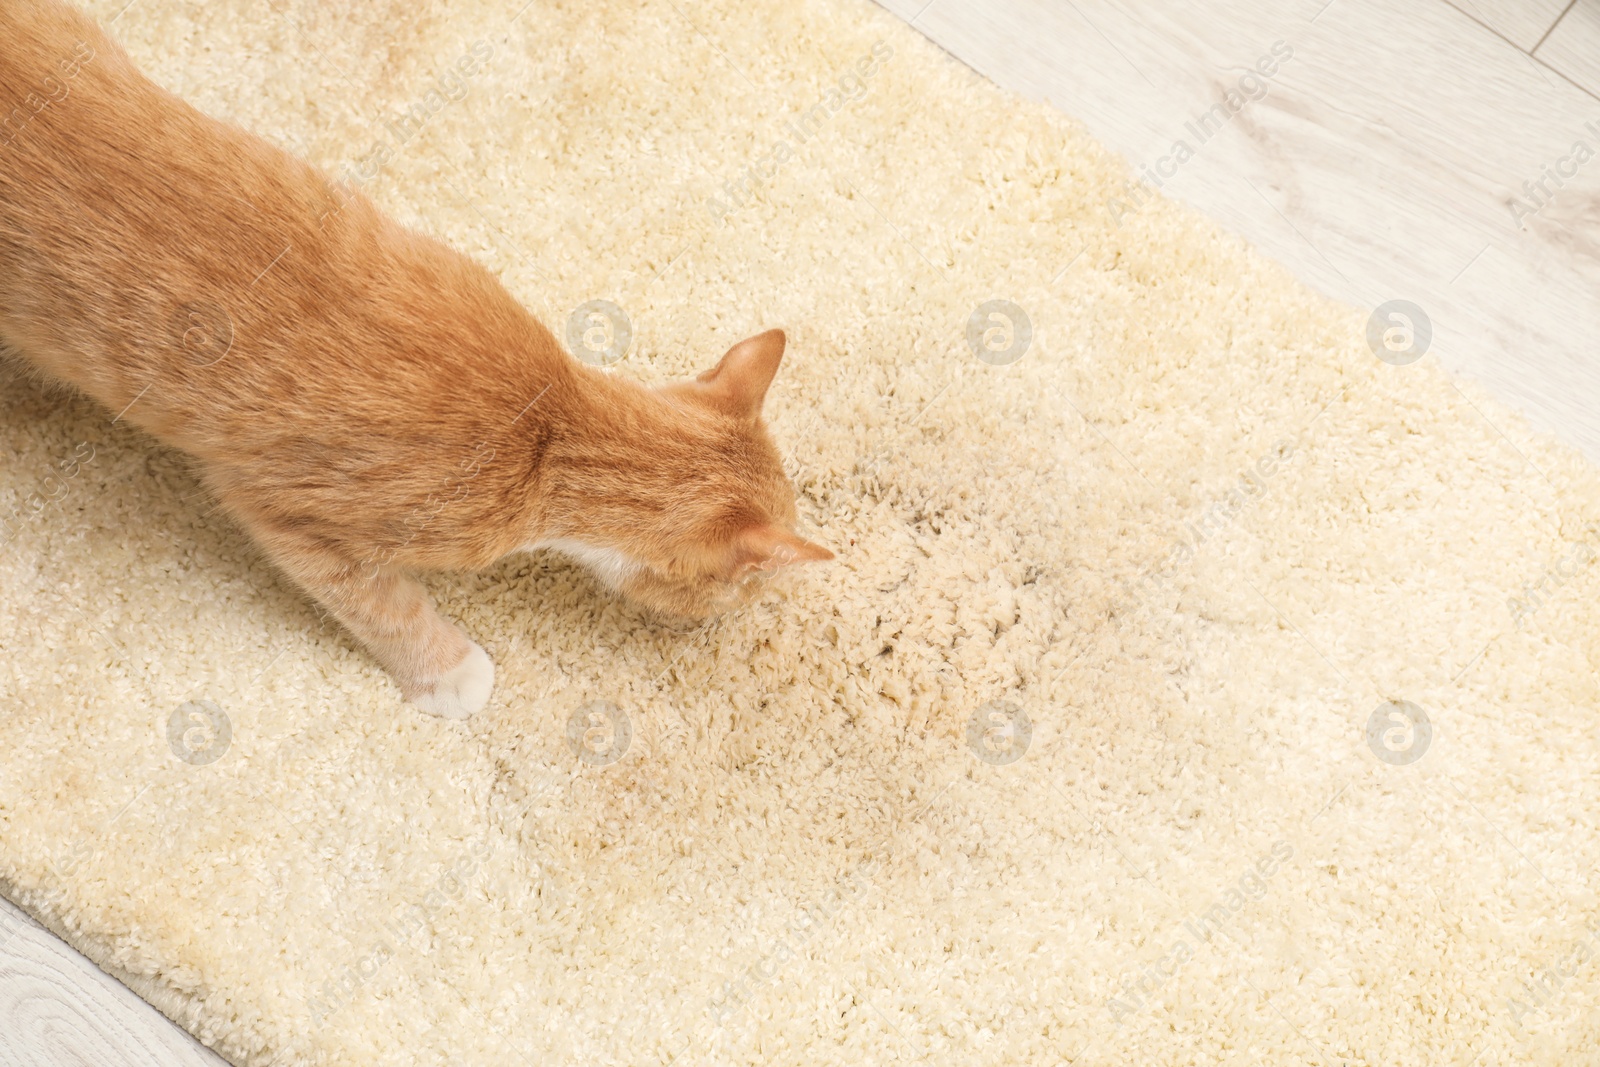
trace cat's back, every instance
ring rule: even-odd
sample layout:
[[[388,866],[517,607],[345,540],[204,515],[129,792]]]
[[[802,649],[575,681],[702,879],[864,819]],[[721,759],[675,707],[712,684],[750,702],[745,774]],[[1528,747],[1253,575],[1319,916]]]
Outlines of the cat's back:
[[[328,453],[401,433],[425,404],[433,425],[466,434],[565,360],[551,337],[476,264],[387,220],[366,199],[256,136],[204,115],[147,80],[93,22],[57,0],[0,3],[0,245],[0,337],[49,373],[73,383],[167,442],[207,457],[258,455],[291,438],[299,449]]]
[[[0,51],[0,99],[19,99],[27,92],[39,87],[48,76],[63,75],[69,78],[76,72],[62,70],[59,62],[70,57],[87,58],[80,45],[100,43],[105,37],[93,21],[69,5],[53,0],[13,0],[0,6],[0,30],[8,47]],[[127,62],[119,53],[117,61]]]
[[[0,4],[0,162],[0,335],[38,365],[113,404],[127,385],[178,369],[162,366],[169,331],[149,329],[159,305],[199,304],[205,290],[229,285],[228,272],[218,253],[248,254],[252,227],[231,225],[215,210],[220,188],[240,185],[250,153],[228,166],[225,131],[208,129],[204,117],[149,83],[89,18],[57,0]]]

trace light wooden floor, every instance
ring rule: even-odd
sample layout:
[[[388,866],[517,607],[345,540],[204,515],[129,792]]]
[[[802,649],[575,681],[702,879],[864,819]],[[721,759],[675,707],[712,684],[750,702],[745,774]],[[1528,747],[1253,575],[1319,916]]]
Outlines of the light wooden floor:
[[[1476,379],[1600,463],[1600,154],[1555,184],[1544,169],[1561,167],[1580,138],[1600,153],[1600,0],[1213,0],[1137,5],[1131,0],[882,0],[964,62],[1006,87],[1055,103],[1136,164],[1155,167],[1198,118],[1278,44],[1292,51],[1257,94],[1162,185],[1243,235],[1324,292],[1369,309],[1396,297],[1417,303],[1433,322],[1432,352],[1447,366]],[[221,1062],[88,962],[0,900],[0,1063],[8,1067],[190,1067]],[[1533,200],[1524,184],[1542,180],[1550,195]]]
[[[1600,0],[1219,0],[1151,3],[1107,0],[882,0],[957,57],[1010,89],[1055,103],[1136,164],[1155,166],[1179,138],[1199,147],[1163,187],[1249,239],[1318,290],[1367,309],[1397,297],[1417,303],[1433,322],[1433,353],[1446,367],[1478,380],[1546,429],[1600,461],[1600,160],[1580,165],[1535,215],[1525,187],[1568,156],[1579,138],[1600,154]],[[1293,50],[1258,98],[1203,144],[1186,130],[1277,43]],[[1513,217],[1513,197],[1523,201],[1529,217]]]
[[[0,1064],[4,1067],[224,1067],[225,1062],[97,967],[4,900],[0,898]]]

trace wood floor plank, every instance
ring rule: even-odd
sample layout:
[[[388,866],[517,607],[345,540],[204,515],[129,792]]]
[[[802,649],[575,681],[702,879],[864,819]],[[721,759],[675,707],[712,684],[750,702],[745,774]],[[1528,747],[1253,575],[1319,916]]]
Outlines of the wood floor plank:
[[[1600,129],[1600,104],[1444,0],[1418,0],[1399,6],[1377,0],[1294,0],[1281,6],[1246,0],[1155,9],[1109,0],[1005,0],[934,0],[914,24],[972,68],[1027,96],[1049,99],[1140,167],[1157,164],[1186,136],[1196,153],[1162,186],[1251,240],[1316,288],[1365,308],[1396,297],[1416,301],[1432,319],[1435,355],[1452,370],[1475,377],[1533,421],[1600,461],[1600,373],[1590,341],[1600,329],[1600,162],[1586,167],[1545,198],[1535,184],[1570,152],[1574,141]],[[1202,144],[1186,130],[1277,43],[1293,49],[1263,90]],[[890,0],[890,9],[909,18],[916,0]]]
[[[1535,53],[1539,58],[1595,95],[1600,97],[1600,0],[1577,0]]]
[[[1449,0],[1455,6],[1505,37],[1520,49],[1531,52],[1550,30],[1571,0]]]

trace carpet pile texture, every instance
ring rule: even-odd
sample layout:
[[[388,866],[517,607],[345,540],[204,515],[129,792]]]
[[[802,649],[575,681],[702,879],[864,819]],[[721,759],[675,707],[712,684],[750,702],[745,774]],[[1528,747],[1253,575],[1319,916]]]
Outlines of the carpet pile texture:
[[[81,400],[50,395],[11,371],[0,394],[0,889],[236,1064],[1283,1064],[1440,1065],[1596,1063],[1600,780],[1595,471],[1435,364],[1377,359],[1364,310],[1330,304],[1209,221],[1165,200],[1110,213],[1129,171],[1065,115],[1003,93],[864,0],[368,3],[140,0],[110,27],[150,75],[178,93],[355,181],[389,211],[484,261],[559,334],[650,383],[699,372],[738,338],[781,325],[790,349],[767,410],[797,482],[807,531],[839,554],[703,629],[667,623],[616,600],[558,556],[531,556],[429,585],[499,665],[495,700],[466,724],[423,717],[212,508],[184,461]]]

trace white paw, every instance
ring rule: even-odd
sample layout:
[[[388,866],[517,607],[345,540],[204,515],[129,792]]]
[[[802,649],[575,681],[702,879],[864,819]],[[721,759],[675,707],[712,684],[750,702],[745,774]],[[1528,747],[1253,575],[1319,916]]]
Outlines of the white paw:
[[[410,701],[424,712],[449,719],[464,719],[479,710],[486,704],[494,685],[494,666],[486,652],[474,642],[466,657],[455,667],[440,677],[429,692],[414,695]]]

